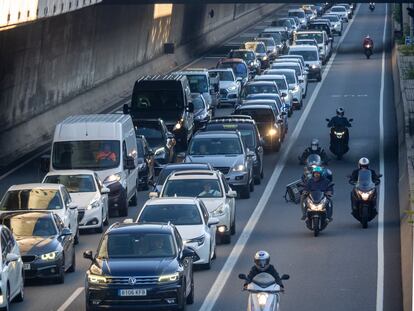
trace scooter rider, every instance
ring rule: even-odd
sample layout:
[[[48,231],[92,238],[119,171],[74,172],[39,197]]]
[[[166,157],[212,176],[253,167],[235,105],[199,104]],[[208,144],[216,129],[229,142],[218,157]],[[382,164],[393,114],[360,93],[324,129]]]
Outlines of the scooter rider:
[[[358,163],[359,167],[359,168],[354,170],[350,178],[350,182],[352,183],[356,183],[358,180],[358,178],[360,170],[365,169],[370,170],[371,172],[372,180],[374,183],[378,183],[380,180],[380,178],[375,171],[375,170],[369,168],[369,166],[370,162],[368,158],[364,157],[361,157]]]
[[[350,127],[352,126],[348,118],[344,117],[344,109],[340,107],[341,108],[337,108],[336,112],[336,116],[332,117],[329,122],[328,121],[327,127],[332,128],[345,128]],[[346,144],[348,144],[349,138],[349,134],[346,134],[345,138]]]
[[[301,200],[302,216],[301,221],[306,219],[306,212],[305,200],[309,193],[313,191],[320,191],[324,192],[330,202],[327,206],[327,217],[328,221],[333,221],[332,214],[333,214],[332,205],[330,198],[333,194],[333,186],[331,182],[326,178],[322,176],[323,171],[321,167],[318,166],[313,169],[312,178],[308,180],[304,187],[302,194]]]
[[[327,168],[322,165],[322,160],[320,156],[316,154],[314,154],[310,160],[310,162],[305,164],[304,173],[302,177],[302,181],[306,183],[307,179],[312,177],[313,169],[314,167],[318,166],[322,168],[322,176],[326,178],[331,182],[333,178],[331,170]]]
[[[275,278],[276,283],[282,288],[284,288],[282,281],[279,275],[274,266],[270,264],[270,256],[268,252],[262,250],[257,252],[256,253],[254,257],[254,262],[255,264],[251,269],[247,277],[247,281],[245,282],[244,287],[246,288],[247,286],[255,276],[261,273],[267,273],[271,275]]]
[[[323,163],[326,164],[328,161],[329,160],[327,155],[325,151],[322,147],[319,146],[319,140],[315,138],[311,140],[311,146],[306,148],[302,154],[299,158],[300,162],[300,164],[304,164],[306,163],[306,159],[312,154],[316,154],[320,156]]]

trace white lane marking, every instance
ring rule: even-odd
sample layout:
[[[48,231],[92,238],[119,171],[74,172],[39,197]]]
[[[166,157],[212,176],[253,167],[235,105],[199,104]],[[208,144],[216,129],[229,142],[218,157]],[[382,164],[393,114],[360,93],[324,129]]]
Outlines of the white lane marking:
[[[383,46],[381,66],[381,77],[380,100],[379,120],[380,134],[379,150],[380,166],[380,171],[383,175],[381,185],[380,183],[379,200],[378,227],[377,242],[378,256],[377,273],[377,284],[376,311],[383,311],[384,289],[384,223],[385,179],[386,181],[385,172],[384,147],[384,113],[383,109],[384,99],[385,63],[385,54],[386,34],[387,24],[388,6],[386,3],[385,16],[385,21],[382,40]]]
[[[65,311],[73,302],[83,291],[84,289],[84,287],[80,287],[76,289],[72,294],[57,310],[58,311]]]
[[[321,82],[317,84],[312,95],[303,112],[287,145],[283,150],[280,158],[270,178],[256,207],[250,217],[239,238],[235,244],[231,252],[205,299],[199,311],[209,311],[213,310],[214,306],[218,299],[224,287],[245,247],[269,199],[283,170],[291,148],[296,141],[315,101],[336,56],[338,52],[334,52],[323,73]],[[355,18],[349,23],[349,24],[339,42],[338,43],[338,47],[342,43],[348,32]],[[354,15],[356,16],[359,10],[359,7]]]

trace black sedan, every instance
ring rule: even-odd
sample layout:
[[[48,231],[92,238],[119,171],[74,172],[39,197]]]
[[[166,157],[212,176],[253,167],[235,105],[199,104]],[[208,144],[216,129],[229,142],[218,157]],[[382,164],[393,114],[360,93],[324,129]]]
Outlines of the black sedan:
[[[176,228],[169,224],[122,224],[116,223],[102,237],[95,257],[90,250],[84,253],[84,257],[91,260],[91,264],[86,273],[85,291],[86,299],[86,310],[117,310],[125,308],[133,310],[159,310],[165,308],[183,310],[187,304],[192,304],[194,300],[193,257],[198,257],[193,250],[184,246],[183,242]]]
[[[150,147],[145,137],[139,134],[136,138],[137,143],[138,161],[138,190],[148,190],[148,184],[154,182],[155,175],[154,162],[154,153]]]
[[[25,279],[51,279],[58,283],[64,283],[65,272],[74,272],[76,265],[74,241],[71,230],[65,227],[62,221],[57,214],[46,212],[14,212],[12,213],[3,213],[0,217],[1,223],[9,228],[15,236],[20,249],[21,255],[24,265],[25,275]]]
[[[193,94],[191,95],[193,106],[194,104],[194,119],[195,129],[197,130],[201,128],[210,120],[213,115],[213,108],[207,104],[207,103],[202,94]]]
[[[175,157],[175,153],[174,146],[176,145],[176,141],[173,134],[169,132],[163,120],[161,119],[136,119],[133,120],[135,128],[136,135],[141,135],[145,137],[150,147],[154,153],[154,163],[155,173],[159,172],[163,166],[173,161]]]

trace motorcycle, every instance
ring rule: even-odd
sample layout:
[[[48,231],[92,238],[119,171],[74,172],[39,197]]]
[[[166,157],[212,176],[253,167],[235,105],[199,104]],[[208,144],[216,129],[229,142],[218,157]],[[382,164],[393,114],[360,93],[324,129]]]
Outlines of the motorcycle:
[[[305,204],[307,216],[305,222],[308,229],[314,232],[314,236],[317,237],[321,231],[325,229],[328,223],[327,216],[327,205],[331,204],[324,192],[320,191],[311,191],[308,195],[303,204]]]
[[[375,8],[375,4],[371,3],[370,2],[369,7],[370,11],[373,12]]]
[[[250,311],[279,311],[280,293],[285,291],[276,283],[276,281],[273,276],[267,273],[263,272],[256,275],[253,280],[249,280],[245,274],[239,274],[239,279],[245,280],[249,283],[245,289],[249,294],[247,310]],[[287,280],[291,277],[285,274],[281,276],[281,280]]]
[[[355,186],[354,187],[351,193],[351,204],[355,204],[355,208],[356,209],[352,208],[352,213],[353,217],[359,221],[364,229],[368,228],[368,222],[372,220],[376,217],[377,213],[376,208],[376,204],[377,192],[376,187],[380,182],[379,180],[373,181],[372,179],[372,175],[370,170],[360,170],[358,176],[357,182],[349,181],[350,184]],[[380,174],[379,177],[383,177]]]
[[[342,156],[349,151],[348,140],[349,142],[349,132],[347,127],[333,127],[331,128],[330,137],[330,151],[337,156],[338,160],[342,159]],[[353,121],[352,117],[349,121],[349,123]],[[325,120],[328,122],[331,120],[327,119]]]
[[[364,47],[364,53],[366,56],[368,60],[373,53],[372,50],[372,46],[369,44],[365,44]]]

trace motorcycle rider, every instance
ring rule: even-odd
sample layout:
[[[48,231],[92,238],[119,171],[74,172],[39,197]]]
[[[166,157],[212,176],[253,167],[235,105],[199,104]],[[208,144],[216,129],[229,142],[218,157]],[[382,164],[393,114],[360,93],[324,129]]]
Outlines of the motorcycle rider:
[[[314,167],[318,166],[322,168],[322,176],[326,178],[330,181],[332,181],[332,171],[322,165],[322,160],[320,156],[316,154],[312,157],[312,159],[310,163],[306,163],[307,165],[304,169],[304,173],[302,176],[302,181],[305,182],[307,181],[308,177],[312,175],[313,166]]]
[[[333,194],[333,186],[330,181],[326,178],[322,176],[323,171],[321,167],[318,166],[313,169],[312,176],[307,182],[304,187],[301,198],[302,217],[301,220],[305,220],[306,216],[307,208],[306,210],[305,200],[309,193],[313,191],[321,191],[325,193],[329,202],[327,205],[327,218],[330,223],[333,219],[332,216],[333,212],[332,205],[330,198]]]
[[[329,122],[328,121],[327,127],[332,128],[345,128],[350,127],[352,126],[348,118],[344,117],[344,109],[341,107],[340,107],[336,109],[336,116],[332,117]],[[346,143],[347,144],[348,144],[349,138],[349,134],[347,133],[344,138]]]
[[[359,168],[354,170],[350,178],[350,182],[355,183],[358,181],[358,178],[360,170],[366,169],[371,171],[372,181],[375,183],[379,182],[379,176],[380,175],[376,174],[375,170],[369,168],[369,166],[370,162],[368,158],[364,157],[362,157],[358,162],[358,164]]]
[[[369,35],[370,34],[367,34],[363,41],[363,47],[365,48],[366,45],[370,45],[371,46],[371,50],[373,50],[374,46],[374,43],[372,39]]]
[[[254,257],[254,265],[247,276],[247,280],[244,285],[244,288],[248,287],[247,286],[253,279],[257,274],[263,273],[267,273],[271,275],[275,278],[276,283],[282,288],[284,288],[282,281],[279,275],[274,266],[270,264],[270,254],[267,252],[262,250],[257,252],[256,253]]]
[[[319,146],[319,140],[315,138],[311,140],[311,146],[306,148],[302,154],[299,158],[300,162],[300,164],[306,164],[306,160],[311,154],[315,154],[319,155],[323,163],[326,164],[329,160],[327,155],[322,147]]]

